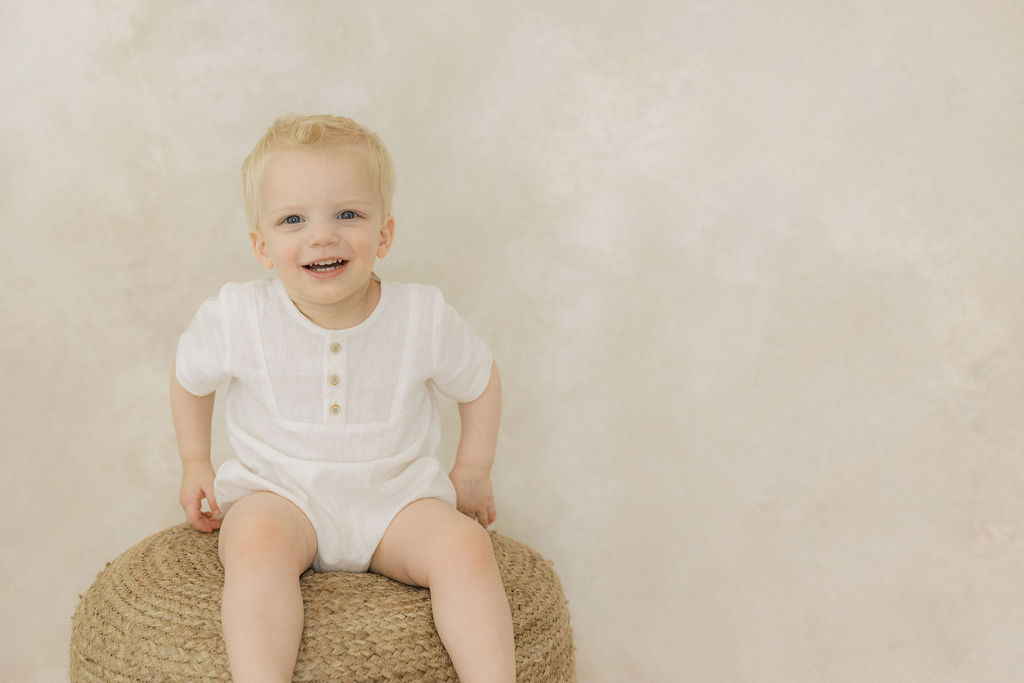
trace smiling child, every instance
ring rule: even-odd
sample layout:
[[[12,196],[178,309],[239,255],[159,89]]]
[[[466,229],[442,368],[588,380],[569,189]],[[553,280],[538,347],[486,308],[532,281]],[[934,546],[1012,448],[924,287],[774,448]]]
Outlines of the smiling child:
[[[202,532],[219,529],[219,553],[226,573],[221,617],[232,675],[236,681],[291,680],[302,633],[303,609],[298,577],[305,571],[373,571],[407,584],[429,588],[437,630],[462,681],[513,681],[516,673],[511,614],[486,528],[496,517],[490,476],[500,418],[501,382],[490,352],[433,286],[381,282],[373,266],[391,250],[396,229],[391,204],[395,178],[390,156],[377,135],[345,117],[293,116],[278,118],[243,164],[243,184],[253,252],[276,277],[225,285],[218,296],[205,302],[179,341],[171,388],[173,413],[183,470],[180,500],[190,524]],[[461,434],[454,467],[446,474],[435,454],[440,438],[438,392],[459,403]],[[216,390],[225,391],[227,427],[234,454],[215,474],[210,461],[210,428]]]

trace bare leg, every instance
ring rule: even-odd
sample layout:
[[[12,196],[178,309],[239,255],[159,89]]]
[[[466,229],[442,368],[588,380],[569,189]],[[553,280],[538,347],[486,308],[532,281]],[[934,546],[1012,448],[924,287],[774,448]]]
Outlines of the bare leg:
[[[439,636],[447,649],[460,680],[466,683],[479,681],[512,683],[515,679],[515,647],[510,609],[488,535],[480,525],[440,500],[424,499],[408,505],[392,521],[371,561],[371,570],[407,584],[430,588],[433,615]]]
[[[232,678],[241,683],[253,681],[291,681],[300,644],[303,622],[303,606],[298,577],[311,563],[317,547],[315,531],[303,512],[284,498],[270,492],[259,492],[245,497],[230,508],[220,530],[219,553],[226,572],[222,608],[222,623]]]

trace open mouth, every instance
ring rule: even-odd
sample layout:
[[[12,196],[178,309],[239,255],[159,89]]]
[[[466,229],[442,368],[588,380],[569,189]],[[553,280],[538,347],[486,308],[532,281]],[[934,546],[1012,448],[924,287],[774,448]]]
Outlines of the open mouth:
[[[330,259],[311,263],[304,266],[303,267],[313,272],[322,273],[330,272],[341,268],[347,264],[348,260],[338,259]]]

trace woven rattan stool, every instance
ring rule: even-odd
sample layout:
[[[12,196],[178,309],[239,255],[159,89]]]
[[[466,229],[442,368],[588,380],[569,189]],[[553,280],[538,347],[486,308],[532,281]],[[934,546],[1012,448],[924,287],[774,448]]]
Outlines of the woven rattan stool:
[[[197,533],[185,524],[162,531],[134,546],[108,565],[82,597],[74,615],[70,651],[71,681],[127,681],[230,680],[221,632],[220,612],[223,572],[217,556],[217,535]],[[294,679],[308,681],[456,681],[455,673],[433,625],[428,590],[409,587],[373,574],[321,573],[306,572],[300,581],[305,607],[305,624]],[[491,538],[512,610],[519,681],[558,682],[575,680],[573,645],[566,600],[550,563],[527,546],[493,532]]]

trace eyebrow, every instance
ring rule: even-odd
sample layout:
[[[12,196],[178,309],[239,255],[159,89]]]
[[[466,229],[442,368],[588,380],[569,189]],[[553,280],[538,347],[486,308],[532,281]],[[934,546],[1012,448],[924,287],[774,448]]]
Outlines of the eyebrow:
[[[303,211],[307,208],[303,205],[291,204],[283,204],[279,206],[268,206],[263,210],[269,214],[294,213]],[[339,208],[348,207],[354,207],[361,208],[369,206],[374,206],[377,202],[367,199],[354,199],[349,199],[332,202],[333,205]]]

